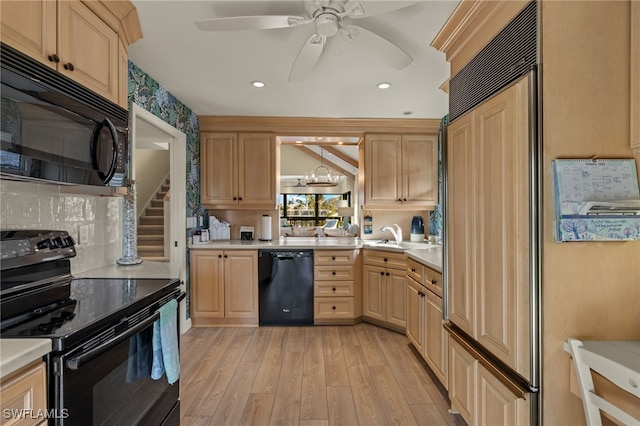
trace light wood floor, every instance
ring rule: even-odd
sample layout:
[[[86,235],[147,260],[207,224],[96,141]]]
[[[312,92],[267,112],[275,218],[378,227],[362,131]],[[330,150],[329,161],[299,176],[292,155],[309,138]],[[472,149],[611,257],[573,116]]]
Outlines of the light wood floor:
[[[421,363],[413,353],[405,336],[370,324],[361,323],[354,326],[225,328],[194,328],[181,337],[181,425],[367,425],[464,425],[461,417],[448,414],[448,404]]]

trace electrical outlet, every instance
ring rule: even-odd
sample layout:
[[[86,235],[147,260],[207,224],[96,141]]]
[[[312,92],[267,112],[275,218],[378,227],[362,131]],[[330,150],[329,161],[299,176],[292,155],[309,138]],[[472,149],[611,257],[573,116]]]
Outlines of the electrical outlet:
[[[79,239],[78,243],[81,245],[84,245],[89,243],[89,226],[87,225],[80,225],[79,228]]]

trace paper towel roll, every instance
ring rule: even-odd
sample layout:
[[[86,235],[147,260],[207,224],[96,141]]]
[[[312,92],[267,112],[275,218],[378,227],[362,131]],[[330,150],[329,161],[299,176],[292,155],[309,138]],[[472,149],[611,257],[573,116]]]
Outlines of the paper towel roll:
[[[270,215],[265,214],[262,216],[261,227],[261,236],[260,240],[263,241],[271,241],[272,239],[272,219]]]

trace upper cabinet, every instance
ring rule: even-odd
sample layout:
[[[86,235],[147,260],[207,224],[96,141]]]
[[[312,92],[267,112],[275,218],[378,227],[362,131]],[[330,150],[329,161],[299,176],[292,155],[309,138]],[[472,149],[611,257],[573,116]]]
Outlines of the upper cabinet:
[[[438,202],[437,170],[438,152],[437,135],[391,134],[367,134],[361,150],[361,157],[360,172],[364,177],[364,208],[392,209],[405,208],[409,209],[434,207]]]
[[[32,1],[2,1],[0,18],[2,41],[63,74],[111,101],[127,108],[126,88],[127,84],[127,61],[126,46],[141,37],[139,23],[133,5],[129,2],[84,2],[77,0],[56,1],[52,0]]]
[[[215,209],[274,209],[277,203],[278,180],[277,153],[277,147],[274,135],[270,133],[227,133],[203,132],[201,138],[201,202],[205,207]]]

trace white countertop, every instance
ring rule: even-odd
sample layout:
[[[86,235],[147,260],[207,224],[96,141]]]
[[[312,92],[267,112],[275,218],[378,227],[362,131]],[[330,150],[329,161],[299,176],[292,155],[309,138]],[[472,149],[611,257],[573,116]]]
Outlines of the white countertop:
[[[241,240],[214,240],[204,243],[190,244],[189,248],[193,250],[208,249],[226,250],[231,249],[312,249],[351,249],[360,248],[398,252],[404,252],[410,257],[437,271],[442,273],[442,246],[427,243],[411,242],[406,241],[399,245],[391,243],[384,244],[371,240],[362,240],[358,238],[346,238],[282,237],[276,240],[268,241],[253,240],[249,241]]]
[[[0,377],[4,377],[16,371],[34,361],[41,358],[52,350],[51,340],[45,339],[23,338],[25,339],[0,339]]]
[[[145,261],[136,265],[121,265],[115,264],[91,270],[78,274],[74,274],[74,278],[120,278],[143,279],[162,279],[166,278],[173,279],[180,279],[180,265],[174,263],[162,262]]]

